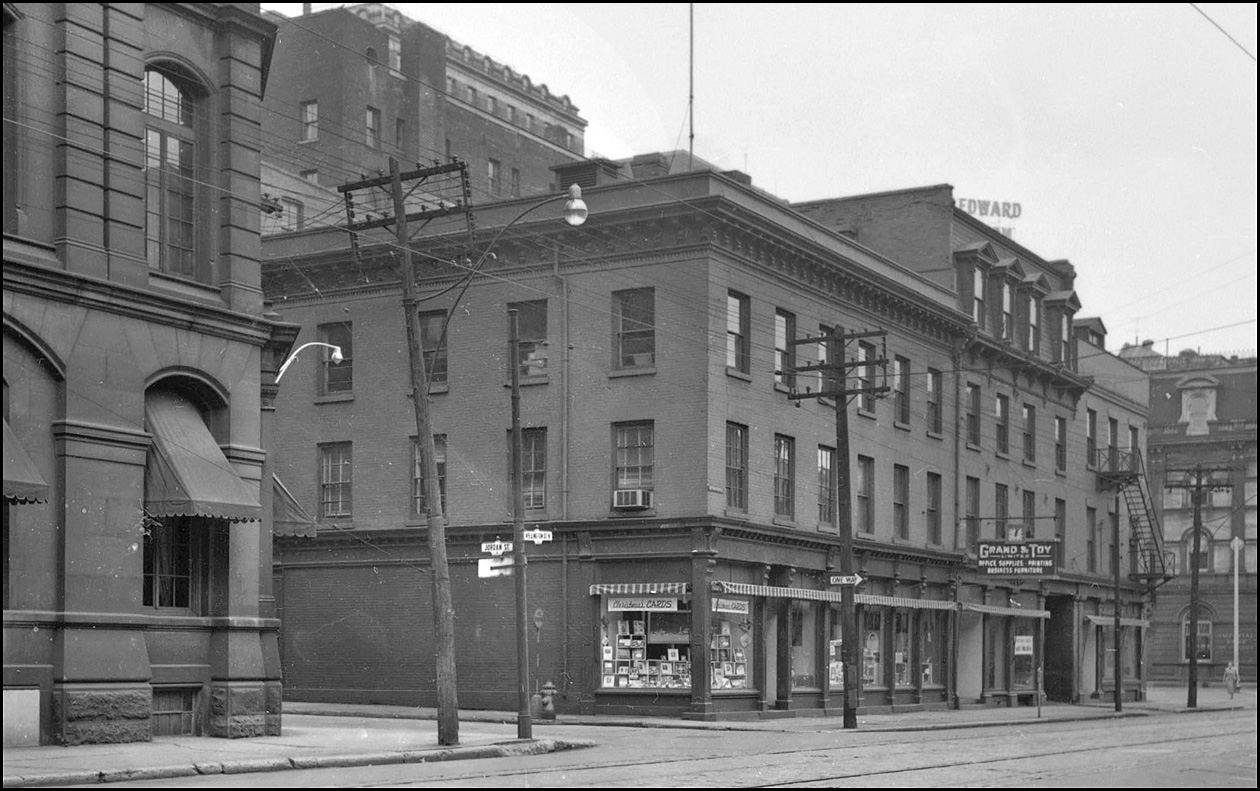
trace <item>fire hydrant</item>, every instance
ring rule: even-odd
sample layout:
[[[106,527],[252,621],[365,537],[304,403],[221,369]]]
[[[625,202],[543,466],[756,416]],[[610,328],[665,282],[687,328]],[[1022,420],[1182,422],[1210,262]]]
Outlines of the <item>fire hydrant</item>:
[[[539,719],[544,720],[556,720],[556,713],[554,699],[556,692],[556,688],[552,681],[548,680],[544,685],[541,692],[541,701],[539,715]]]

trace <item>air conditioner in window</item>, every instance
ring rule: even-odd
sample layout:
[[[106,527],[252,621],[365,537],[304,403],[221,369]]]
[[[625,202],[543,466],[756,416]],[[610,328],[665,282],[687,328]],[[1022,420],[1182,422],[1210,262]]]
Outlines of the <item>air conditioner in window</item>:
[[[639,510],[651,508],[653,491],[649,490],[635,489],[620,489],[614,491],[614,508],[618,510]]]

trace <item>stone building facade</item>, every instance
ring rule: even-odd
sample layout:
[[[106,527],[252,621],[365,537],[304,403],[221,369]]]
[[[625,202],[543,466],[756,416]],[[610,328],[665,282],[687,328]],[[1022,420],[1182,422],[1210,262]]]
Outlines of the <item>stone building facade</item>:
[[[270,582],[270,472],[264,451],[275,371],[296,332],[265,311],[260,279],[258,131],[275,31],[251,3],[72,4],[8,3],[4,5],[4,133],[3,364],[5,439],[3,675],[5,745],[140,741],[175,732],[230,737],[280,733],[281,682]]]

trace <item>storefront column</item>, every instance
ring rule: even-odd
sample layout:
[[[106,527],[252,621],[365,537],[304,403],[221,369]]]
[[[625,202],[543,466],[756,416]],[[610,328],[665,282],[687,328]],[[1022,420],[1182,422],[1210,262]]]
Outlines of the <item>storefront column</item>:
[[[713,543],[716,537],[716,531],[712,529],[694,529],[692,534],[691,585],[692,590],[691,667],[692,691],[689,718],[710,720],[715,718],[711,689],[711,669],[709,661],[709,640],[712,627],[711,600],[711,590],[717,562]]]
[[[776,675],[775,708],[781,710],[790,710],[792,702],[791,629],[791,600],[784,598],[772,599],[769,606],[775,607],[778,615],[777,624],[776,655],[774,659],[777,670]],[[788,567],[775,569],[773,584],[781,587],[790,588],[794,587],[795,569]]]

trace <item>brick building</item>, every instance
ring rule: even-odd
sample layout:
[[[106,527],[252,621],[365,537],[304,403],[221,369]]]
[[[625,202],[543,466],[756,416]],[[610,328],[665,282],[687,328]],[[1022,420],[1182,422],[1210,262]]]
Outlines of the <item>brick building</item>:
[[[279,733],[281,692],[275,620],[269,602],[271,476],[264,452],[275,369],[297,333],[264,310],[259,267],[258,118],[275,32],[251,3],[72,4],[4,3],[4,109],[3,380],[4,392],[4,745],[135,741],[178,732],[234,737]]]
[[[1149,372],[1151,392],[1150,442],[1152,476],[1162,493],[1158,503],[1168,548],[1174,553],[1180,572],[1175,582],[1159,590],[1152,616],[1152,640],[1149,658],[1152,678],[1187,683],[1189,651],[1198,651],[1200,681],[1219,684],[1225,665],[1233,659],[1234,584],[1235,556],[1230,544],[1236,537],[1244,543],[1237,556],[1239,588],[1239,668],[1243,680],[1256,678],[1257,506],[1257,445],[1256,358],[1207,354],[1186,350],[1172,357],[1159,354],[1149,342],[1124,346],[1119,355]],[[1185,471],[1199,465],[1216,472],[1211,479],[1231,485],[1212,492],[1202,506],[1201,521],[1198,636],[1190,640],[1190,572],[1193,562],[1193,505],[1187,489],[1163,489],[1164,483],[1186,481]]]
[[[483,269],[470,276],[457,237],[420,239],[424,278],[421,309],[455,599],[459,696],[464,707],[511,709],[516,698],[512,580],[477,576],[482,543],[510,536],[508,365],[521,366],[525,520],[553,532],[553,542],[529,546],[529,654],[537,682],[555,681],[560,711],[655,712],[707,718],[838,708],[838,550],[829,480],[837,473],[833,408],[788,396],[820,385],[817,373],[775,374],[827,351],[789,342],[833,327],[885,329],[892,397],[854,403],[850,422],[855,568],[866,580],[859,590],[861,707],[868,710],[1016,703],[1036,695],[1034,667],[1044,658],[1048,696],[1059,701],[1112,693],[1110,616],[1121,608],[1124,694],[1142,695],[1143,580],[1124,579],[1119,603],[1112,597],[1110,551],[1127,571],[1145,547],[1111,543],[1103,529],[1130,523],[1100,462],[1098,427],[1115,419],[1124,439],[1144,436],[1144,374],[1104,352],[1078,354],[1071,264],[1046,261],[955,209],[949,186],[793,207],[753,187],[743,173],[702,171],[669,175],[665,157],[644,155],[627,168],[603,161],[559,169],[559,184],[582,183],[592,216],[573,230],[539,208],[503,234]],[[315,537],[280,540],[276,580],[287,694],[298,700],[433,703],[425,534],[398,285],[389,246],[361,241],[357,260],[336,231],[312,231],[266,241],[265,290],[306,338],[336,341],[348,362],[296,365],[278,399],[277,470],[323,526]],[[1015,534],[1058,539],[1053,572],[1036,579],[988,578],[976,571],[976,542]],[[477,210],[482,244],[531,203],[510,201]],[[507,308],[521,316],[521,347],[507,349]],[[847,355],[879,356],[885,347],[853,344]],[[917,234],[911,245],[882,244]]]
[[[345,216],[340,197],[331,188],[387,169],[390,155],[407,164],[458,157],[471,165],[473,200],[479,203],[554,191],[552,166],[582,158],[586,123],[568,96],[554,94],[541,83],[379,2],[335,8],[292,18],[270,15],[279,28],[263,116],[264,191],[289,204],[288,212],[301,212],[306,219]],[[290,183],[293,176],[323,187],[323,193]],[[302,225],[292,221],[279,229]]]

